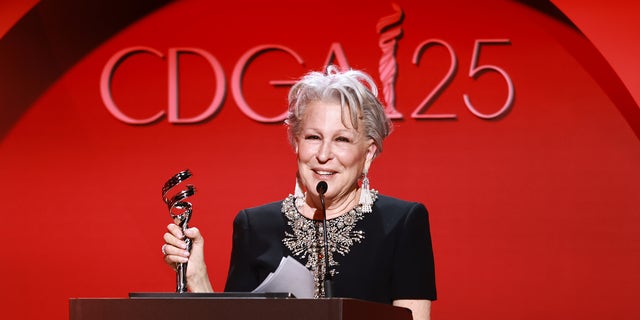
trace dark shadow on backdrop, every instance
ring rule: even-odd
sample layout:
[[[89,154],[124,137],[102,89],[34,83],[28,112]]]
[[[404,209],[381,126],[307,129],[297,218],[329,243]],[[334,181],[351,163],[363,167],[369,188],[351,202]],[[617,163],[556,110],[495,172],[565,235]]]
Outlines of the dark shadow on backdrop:
[[[102,43],[137,20],[169,3],[174,0],[152,0],[136,1],[126,0],[98,1],[76,0],[45,0],[38,3],[13,26],[0,41],[0,140],[2,140],[29,107],[70,68]]]

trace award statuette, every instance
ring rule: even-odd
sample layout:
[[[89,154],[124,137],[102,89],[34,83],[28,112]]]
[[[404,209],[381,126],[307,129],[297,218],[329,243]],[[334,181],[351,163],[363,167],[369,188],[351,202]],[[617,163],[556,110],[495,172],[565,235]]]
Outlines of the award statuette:
[[[179,191],[169,198],[168,194],[172,189],[180,184],[187,179],[191,177],[191,173],[188,169],[178,173],[166,182],[162,189],[162,197],[165,203],[167,204],[169,212],[175,224],[179,226],[184,232],[188,227],[188,223],[191,217],[192,209],[192,203],[183,200],[195,194],[195,187],[192,185],[186,185],[186,189]],[[178,263],[176,267],[176,293],[183,293],[187,292],[187,278],[186,280],[187,263]],[[187,246],[186,250],[190,251],[191,247],[191,239],[185,238],[184,240]]]

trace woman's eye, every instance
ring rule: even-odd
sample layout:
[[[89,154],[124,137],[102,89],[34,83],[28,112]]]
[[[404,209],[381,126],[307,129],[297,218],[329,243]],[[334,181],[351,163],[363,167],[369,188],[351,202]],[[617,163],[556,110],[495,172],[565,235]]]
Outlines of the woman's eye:
[[[305,136],[305,139],[308,140],[319,140],[320,138],[319,136],[315,135],[309,135]]]
[[[350,142],[350,139],[346,137],[338,137],[337,136],[336,141],[341,142]]]

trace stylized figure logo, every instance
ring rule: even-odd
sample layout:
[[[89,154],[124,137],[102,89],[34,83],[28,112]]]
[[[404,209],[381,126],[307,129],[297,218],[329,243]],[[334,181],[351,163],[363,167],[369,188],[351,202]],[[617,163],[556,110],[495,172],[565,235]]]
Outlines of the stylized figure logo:
[[[395,13],[384,17],[379,20],[376,26],[377,31],[380,35],[379,46],[383,52],[379,62],[379,67],[380,79],[382,83],[382,91],[386,107],[386,112],[389,117],[393,119],[397,119],[402,118],[402,114],[395,109],[395,85],[397,77],[398,69],[396,58],[396,54],[397,44],[403,33],[401,26],[405,15],[399,5],[392,3]]]

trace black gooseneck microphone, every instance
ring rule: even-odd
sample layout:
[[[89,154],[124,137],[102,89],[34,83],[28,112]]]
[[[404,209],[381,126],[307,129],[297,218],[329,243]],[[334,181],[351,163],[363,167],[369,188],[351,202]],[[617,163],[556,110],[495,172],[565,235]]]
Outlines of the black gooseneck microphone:
[[[333,297],[332,280],[331,275],[329,271],[329,257],[327,229],[327,222],[325,200],[324,195],[329,187],[325,181],[321,181],[316,185],[316,190],[319,194],[322,208],[323,221],[323,225],[324,255],[324,262],[325,266],[324,271],[324,297],[329,298]]]

